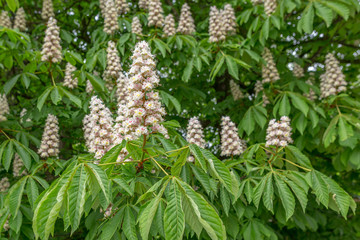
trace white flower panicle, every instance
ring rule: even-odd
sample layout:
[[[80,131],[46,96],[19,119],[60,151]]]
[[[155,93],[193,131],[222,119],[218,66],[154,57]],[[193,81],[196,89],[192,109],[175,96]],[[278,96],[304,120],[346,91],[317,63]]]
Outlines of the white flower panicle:
[[[151,53],[150,48],[147,42],[143,41],[136,44],[132,57],[133,62],[129,71],[129,82],[128,86],[129,94],[129,99],[127,102],[127,109],[124,114],[125,119],[122,123],[122,128],[121,133],[126,140],[134,140],[142,135],[146,135],[157,132],[163,135],[168,138],[167,129],[163,126],[159,124],[163,121],[163,117],[166,113],[165,109],[161,106],[159,93],[154,91],[153,89],[158,86],[160,80],[156,73],[156,66],[153,55]]]
[[[42,136],[40,148],[38,150],[38,154],[39,154],[41,158],[56,157],[58,156],[59,152],[60,139],[59,138],[59,130],[58,121],[57,117],[51,114],[49,114],[46,120],[44,131]]]
[[[78,84],[78,79],[73,75],[74,71],[76,71],[76,67],[69,63],[67,63],[66,66],[64,81],[64,86],[69,88],[72,89],[77,88]]]
[[[106,0],[99,0],[99,5],[101,13],[102,16],[105,17],[106,5]]]
[[[325,64],[326,73],[320,77],[321,83],[320,81],[321,98],[325,98],[332,95],[335,95],[341,92],[346,91],[346,87],[347,83],[345,79],[345,75],[342,72],[339,61],[337,60],[333,54],[329,53],[326,57]]]
[[[130,10],[129,6],[126,0],[115,0],[115,5],[118,12],[118,14],[125,14],[129,12]]]
[[[104,16],[104,32],[111,35],[114,34],[115,31],[119,29],[118,22],[118,15],[117,10],[115,6],[114,0],[107,0],[106,2]]]
[[[132,27],[132,33],[139,34],[137,35],[142,35],[142,26],[140,21],[138,17],[133,17],[132,22],[131,29]]]
[[[10,110],[7,99],[5,94],[0,94],[0,122],[2,121],[6,121],[7,119],[6,115],[10,113]]]
[[[262,66],[262,73],[263,83],[267,83],[274,82],[280,79],[280,77],[275,63],[271,52],[268,48],[264,48],[263,54],[262,56],[266,63],[267,63],[266,66]]]
[[[274,119],[270,120],[267,130],[266,139],[266,147],[271,146],[284,147],[293,142],[292,138],[291,137],[292,133],[291,132],[292,128],[290,126],[290,118],[286,116],[281,116],[280,121],[276,121],[276,119]]]
[[[236,28],[237,26],[236,21],[235,12],[233,8],[230,4],[227,4],[224,6],[224,10],[222,14],[223,16],[223,21],[225,21],[221,24],[224,24],[225,32],[231,35],[236,33]]]
[[[86,84],[86,92],[90,94],[94,91],[94,89],[89,79],[88,81],[87,79]]]
[[[221,156],[232,156],[239,155],[244,152],[244,147],[242,144],[241,140],[238,135],[238,129],[228,116],[224,116],[221,120],[221,128],[222,126],[221,133]]]
[[[200,122],[197,117],[194,117],[190,119],[187,127],[187,131],[186,140],[191,144],[195,144],[200,147],[203,148],[205,147],[205,143],[203,129]],[[194,162],[194,156],[190,155],[188,158],[189,163],[190,162]]]
[[[27,172],[25,168],[24,170],[24,165],[20,157],[17,153],[15,153],[15,157],[13,163],[13,175],[14,177],[18,177],[27,175]]]
[[[239,85],[238,85],[234,82],[235,81],[231,79],[230,82],[230,88],[232,95],[234,99],[234,101],[236,101],[240,99],[243,99],[244,97],[244,96],[239,87]]]
[[[169,37],[175,35],[176,31],[175,26],[175,22],[174,18],[172,14],[168,14],[170,15],[166,16],[164,26],[164,35],[165,37]]]
[[[53,6],[52,0],[43,0],[42,12],[41,15],[43,20],[47,20],[54,17],[55,16]]]
[[[83,130],[84,134],[85,144],[88,149],[90,148],[90,137],[92,130],[91,122],[91,118],[90,114],[86,115],[85,115],[82,121],[83,125]]]
[[[264,89],[262,81],[258,80],[257,82],[256,80],[255,89],[254,87],[255,93],[255,97],[257,97],[259,93],[262,93],[262,98],[263,102],[262,106],[264,107],[268,104],[270,103],[270,102],[264,91]]]
[[[115,43],[113,41],[109,41],[108,43],[107,52],[107,65],[105,70],[103,74],[103,77],[106,83],[106,87],[111,91],[113,89],[114,85],[114,81],[119,78],[120,71],[122,70],[120,59]]]
[[[24,119],[23,119],[27,112],[27,109],[23,108],[21,112],[20,113],[20,118],[21,118],[20,122],[23,123]],[[32,119],[28,118],[24,121],[29,122],[31,122],[31,120]]]
[[[0,192],[7,192],[10,187],[10,183],[8,178],[6,177],[5,177],[1,179],[0,182]]]
[[[195,28],[194,20],[191,13],[189,5],[186,3],[184,3],[181,9],[181,11],[179,23],[177,30],[177,32],[178,32],[185,35],[190,35],[194,33],[196,31]]]
[[[62,48],[60,44],[61,39],[59,35],[60,29],[57,25],[57,23],[56,19],[52,18],[50,18],[48,22],[47,28],[45,32],[44,44],[43,45],[41,53],[42,57],[41,58],[42,61],[48,61],[53,63],[60,62],[62,59]]]
[[[126,104],[128,100],[128,87],[127,85],[129,80],[128,79],[121,71],[117,80],[117,87],[116,91],[117,103],[119,104],[126,105]]]
[[[296,78],[300,78],[304,77],[304,70],[299,64],[295,63],[293,63],[293,74]]]
[[[223,20],[221,12],[214,6],[213,5],[210,9],[209,18],[209,33],[210,37],[209,38],[209,42],[217,42],[225,40],[226,36],[225,23],[224,25]]]
[[[264,0],[251,0],[252,4],[255,5],[263,4],[264,2]]]
[[[18,9],[15,16],[14,25],[14,29],[19,29],[21,31],[26,31],[26,18],[24,9],[22,7]]]
[[[264,0],[264,8],[266,15],[270,16],[276,11],[277,5],[277,0]]]
[[[161,1],[159,0],[150,0],[149,5],[148,25],[149,26],[162,27],[164,23],[163,9],[162,8]]]
[[[139,0],[139,8],[144,9],[148,9],[149,8],[149,4],[148,0]]]
[[[0,26],[6,27],[7,28],[11,28],[12,25],[11,22],[10,18],[7,11],[2,10],[0,17]]]
[[[316,100],[317,97],[315,92],[311,87],[309,90],[309,93],[305,93],[304,96],[313,101]],[[312,73],[310,73],[310,77],[309,78],[306,82],[307,84],[312,86],[313,85],[313,81],[315,81],[314,74]]]
[[[114,121],[111,115],[111,112],[97,96],[93,96],[91,99],[89,109],[90,107],[90,121],[89,125],[91,129],[91,132],[89,138],[89,152],[95,154],[95,158],[99,160],[108,150],[110,150],[113,145],[113,139],[112,128]]]

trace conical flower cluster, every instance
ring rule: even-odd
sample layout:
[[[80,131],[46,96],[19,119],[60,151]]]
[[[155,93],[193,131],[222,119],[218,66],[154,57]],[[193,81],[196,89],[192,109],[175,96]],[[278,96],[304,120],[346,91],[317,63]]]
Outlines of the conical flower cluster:
[[[238,129],[228,116],[222,117],[221,128],[222,126],[221,135],[221,156],[230,156],[239,155],[244,152],[244,147],[242,144],[241,140],[238,135]]]
[[[296,78],[300,78],[304,77],[304,70],[299,64],[295,63],[293,63],[293,74]]]
[[[90,121],[89,125],[91,129],[91,132],[89,138],[89,152],[94,153],[96,159],[100,159],[108,150],[110,150],[113,145],[113,139],[112,128],[114,121],[111,115],[111,112],[97,96],[93,96],[91,99],[89,109],[90,107]]]
[[[233,95],[234,101],[236,101],[240,99],[244,98],[244,96],[239,87],[234,81],[234,80],[231,79],[230,82],[230,87],[232,95]]]
[[[60,44],[61,39],[59,35],[60,29],[57,25],[57,21],[53,18],[50,18],[48,22],[47,28],[45,32],[44,44],[43,45],[41,53],[42,57],[41,60],[44,61],[48,61],[53,63],[60,62],[62,59],[62,48]]]
[[[197,117],[194,117],[190,119],[187,127],[187,131],[186,140],[191,144],[195,144],[200,147],[203,148],[205,147],[205,143],[203,130],[200,122]],[[188,158],[189,163],[190,162],[194,162],[194,158],[191,154]]]
[[[18,9],[15,16],[14,25],[14,29],[19,29],[21,31],[25,31],[26,29],[26,18],[24,9],[22,7]]]
[[[263,103],[262,105],[265,107],[266,105],[270,103],[269,100],[264,91],[264,89],[262,81],[258,81],[260,80],[256,81],[255,87],[254,89],[255,93],[255,97],[257,97],[259,93],[262,93],[262,97]]]
[[[52,0],[43,0],[42,13],[41,12],[42,19],[47,20],[51,18],[54,18],[55,15],[54,12]]]
[[[86,92],[90,94],[94,91],[94,89],[89,79],[88,81],[87,79],[86,84]]]
[[[270,120],[269,125],[267,129],[266,140],[266,147],[271,146],[284,147],[293,142],[293,141],[291,137],[292,133],[291,132],[292,128],[290,126],[290,121],[289,117],[285,116],[282,116],[280,120],[281,121],[276,121],[276,119],[274,119]]]
[[[162,8],[161,1],[159,0],[150,0],[149,5],[148,25],[149,26],[162,27],[164,22],[163,10]]]
[[[115,31],[119,29],[118,22],[118,15],[117,10],[115,6],[114,0],[107,0],[106,2],[104,16],[104,32],[111,35],[114,34]]]
[[[144,9],[148,9],[149,5],[148,0],[139,0],[139,8]]]
[[[179,23],[177,30],[177,32],[182,33],[180,34],[190,35],[194,33],[196,31],[195,28],[194,20],[191,13],[189,5],[186,3],[184,3],[181,9],[181,11]]]
[[[23,108],[21,112],[20,113],[20,118],[21,118],[20,122],[23,123],[24,119],[23,119],[27,112],[27,109]],[[28,118],[24,121],[29,122],[32,120],[29,118]]]
[[[74,71],[76,71],[76,67],[69,63],[67,63],[66,66],[64,81],[64,86],[69,88],[72,89],[77,88],[78,84],[78,80],[75,76],[74,78]]]
[[[109,41],[108,43],[107,52],[107,65],[105,70],[103,74],[103,77],[106,83],[106,87],[111,91],[113,89],[114,85],[114,81],[119,78],[120,71],[122,70],[120,59],[115,43],[113,41]]]
[[[102,16],[105,17],[106,5],[106,0],[99,0],[99,5],[101,13]]]
[[[5,94],[0,94],[0,122],[2,121],[6,121],[7,119],[6,115],[10,113],[10,110],[7,99]]]
[[[6,177],[5,177],[1,179],[0,182],[0,192],[7,192],[10,187],[10,183],[8,178]]]
[[[38,154],[42,157],[40,158],[57,157],[59,153],[60,138],[59,140],[59,130],[58,121],[57,117],[51,114],[49,114],[47,118],[44,130],[42,137],[40,148],[39,147]]]
[[[326,55],[325,66],[326,71],[324,75],[320,78],[321,82],[320,83],[321,97],[324,98],[329,97],[327,96],[335,95],[341,92],[346,91],[346,87],[347,83],[345,79],[345,75],[342,72],[339,62],[335,57],[333,54],[330,53]]]
[[[223,22],[222,15],[220,11],[214,6],[213,5],[210,9],[209,28],[209,36],[210,34],[209,42],[216,42],[225,40],[226,36],[225,25]]]
[[[91,122],[91,118],[90,114],[86,115],[85,115],[82,121],[83,125],[83,130],[84,134],[85,144],[88,149],[90,149],[90,137],[92,130]]]
[[[230,4],[226,4],[222,13],[223,21],[222,25],[223,24],[224,24],[225,32],[231,35],[236,33],[236,25],[237,27],[236,21],[235,12],[233,8]]]
[[[161,106],[159,93],[152,90],[158,85],[160,80],[156,73],[156,66],[153,55],[151,53],[150,48],[147,42],[142,41],[136,44],[132,57],[133,62],[129,71],[130,78],[128,87],[129,93],[129,99],[127,103],[127,110],[125,113],[125,121],[121,122],[123,127],[121,133],[126,140],[134,140],[142,135],[146,135],[158,132],[168,137],[166,128],[159,124],[163,121],[163,117],[166,113],[165,109]]]
[[[116,83],[117,83],[116,98],[117,96],[117,103],[122,105],[126,105],[128,98],[127,100],[128,94],[128,87],[127,85],[129,80],[128,79],[122,72],[118,72],[120,73]]]
[[[131,24],[132,32],[132,33],[139,34],[137,35],[142,35],[142,26],[138,17],[134,17],[132,20],[132,26]]]
[[[264,0],[264,7],[265,13],[269,16],[270,16],[276,11],[277,5],[277,0]]]
[[[164,31],[164,35],[165,37],[169,37],[175,35],[176,31],[175,26],[175,22],[174,18],[172,14],[170,14],[165,18]]]
[[[126,0],[115,0],[115,5],[118,12],[118,14],[124,14],[129,12],[130,10],[129,6]]]
[[[252,4],[255,5],[263,4],[264,2],[264,0],[251,0]]]
[[[122,104],[122,102],[119,102],[118,104],[117,117],[115,120],[115,124],[113,128],[114,141],[114,145],[117,145],[121,143],[124,139],[125,138],[124,133],[123,123],[126,119],[126,115],[127,109],[128,109],[126,104]],[[132,158],[128,158],[125,160],[125,159],[128,154],[128,152],[126,148],[124,147],[120,152],[118,157],[117,160],[118,163],[125,161],[131,161],[133,160]]]
[[[0,17],[0,26],[8,28],[12,28],[10,27],[12,26],[10,18],[7,11],[2,10]]]
[[[267,64],[267,65],[262,67],[262,73],[263,83],[267,83],[274,82],[280,79],[280,77],[275,63],[271,52],[268,48],[264,48],[263,54],[262,56],[263,58]]]
[[[316,100],[317,97],[313,89],[311,87],[309,90],[309,93],[305,93],[304,96],[313,101]],[[310,73],[310,77],[309,78],[306,82],[307,84],[312,86],[313,84],[314,79],[315,81],[314,74],[312,73]]]
[[[18,177],[22,176],[27,175],[27,172],[25,168],[24,170],[24,165],[22,161],[17,153],[15,153],[15,156],[13,164],[13,175],[14,177]]]

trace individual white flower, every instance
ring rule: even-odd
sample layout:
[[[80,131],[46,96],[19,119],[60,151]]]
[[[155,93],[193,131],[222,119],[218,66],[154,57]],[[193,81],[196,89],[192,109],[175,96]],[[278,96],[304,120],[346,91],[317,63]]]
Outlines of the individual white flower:
[[[51,18],[54,18],[55,15],[54,12],[52,0],[43,0],[42,13],[41,12],[42,19],[47,20]]]
[[[149,8],[148,22],[148,26],[162,27],[162,26],[164,22],[163,10],[162,8],[161,1],[159,0],[150,0],[149,3]]]
[[[1,12],[0,19],[0,26],[6,27],[7,28],[11,28],[12,25],[11,22],[10,18],[7,11],[2,10]]]
[[[191,35],[196,32],[195,27],[194,20],[191,13],[189,5],[186,3],[184,3],[181,9],[181,11],[179,23],[177,30],[177,32],[178,32],[185,35]]]
[[[84,131],[85,133],[88,127],[85,127],[85,123],[89,125],[92,129],[89,135],[86,136],[88,143],[89,152],[94,153],[97,160],[101,159],[106,152],[112,148],[113,144],[113,137],[112,128],[114,121],[111,115],[111,112],[97,96],[93,96],[91,99],[89,109],[90,107],[90,112],[89,116],[84,122]]]
[[[57,117],[51,114],[49,114],[46,120],[46,122],[44,130],[42,137],[40,148],[38,150],[38,154],[39,154],[41,158],[56,157],[58,157],[60,144],[59,131],[58,121]]]
[[[264,8],[266,15],[270,16],[276,11],[277,5],[277,0],[264,0]]]
[[[224,7],[224,10],[222,14],[223,15],[222,18],[224,22],[221,24],[224,24],[225,32],[231,35],[236,33],[236,28],[237,26],[236,21],[235,12],[233,8],[230,4],[226,4]]]
[[[56,19],[55,19],[51,17],[48,22],[46,32],[45,30],[45,35],[44,42],[41,53],[42,57],[41,58],[42,61],[48,61],[53,63],[60,62],[62,59],[62,48],[60,44],[61,38],[60,40],[59,32],[60,34],[60,29],[57,25]]]
[[[124,14],[129,12],[130,10],[129,6],[126,0],[115,0],[115,5],[118,12],[118,14]]]
[[[290,118],[286,116],[282,116],[280,120],[281,121],[276,121],[276,119],[272,119],[269,123],[267,130],[266,139],[266,147],[271,146],[284,147],[293,142],[292,138],[291,137],[292,133],[291,132],[292,128],[290,126]]]
[[[8,178],[7,177],[3,177],[0,181],[0,192],[3,192],[1,193],[7,192],[10,187],[10,183]]]
[[[232,156],[239,155],[244,152],[245,148],[246,147],[242,145],[242,142],[238,134],[238,129],[228,116],[224,116],[226,117],[222,117],[221,122],[222,129],[221,132],[221,156]]]
[[[19,29],[19,31],[26,31],[26,18],[24,9],[21,6],[17,11],[15,16],[14,25],[14,29]]]
[[[216,42],[225,40],[226,36],[226,31],[223,17],[223,13],[214,6],[213,5],[210,9],[209,18],[209,33],[210,37],[209,38],[209,42]]]
[[[17,153],[15,153],[15,157],[13,163],[13,175],[14,177],[18,177],[27,175],[27,172],[25,168],[24,169],[24,165],[20,157]]]
[[[267,83],[274,82],[280,79],[280,77],[275,63],[271,52],[268,48],[264,48],[263,54],[262,56],[266,63],[266,65],[264,66],[262,66],[262,73],[263,83]]]
[[[230,82],[230,87],[232,95],[234,99],[234,101],[236,101],[240,99],[243,99],[244,97],[244,96],[239,87],[234,81],[234,80],[231,79]]]
[[[115,33],[115,31],[119,29],[118,22],[118,17],[117,10],[115,6],[114,0],[107,0],[106,2],[104,16],[104,32],[111,35]]]
[[[175,26],[175,22],[174,18],[172,14],[168,14],[170,15],[166,16],[165,20],[164,29],[164,35],[165,37],[169,37],[175,35],[176,31]]]
[[[304,70],[299,64],[295,63],[293,63],[293,73],[296,78],[300,78],[304,77]]]
[[[133,17],[132,22],[131,29],[133,34],[134,33],[138,35],[142,35],[142,26],[138,17]]]
[[[10,110],[7,99],[5,94],[0,94],[0,122],[2,121],[6,121],[7,119],[6,115],[10,113]]]
[[[106,83],[106,87],[111,91],[115,85],[114,82],[118,79],[120,75],[120,71],[122,70],[120,58],[117,51],[115,43],[113,41],[109,41],[108,43],[107,52],[107,65],[105,70],[103,74],[103,77]]]
[[[74,71],[76,71],[76,67],[69,63],[67,63],[66,66],[64,81],[64,86],[69,88],[72,89],[77,88],[78,84],[78,80],[75,76],[74,78]]]
[[[339,61],[337,60],[333,54],[330,53],[326,55],[325,66],[326,72],[320,78],[320,82],[321,98],[325,98],[332,95],[335,95],[346,90],[347,83],[345,79],[345,75],[342,72]]]

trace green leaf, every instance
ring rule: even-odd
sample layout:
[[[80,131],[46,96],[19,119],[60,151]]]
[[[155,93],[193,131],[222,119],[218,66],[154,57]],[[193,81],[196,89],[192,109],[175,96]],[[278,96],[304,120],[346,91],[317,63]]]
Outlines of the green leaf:
[[[96,182],[101,189],[105,197],[105,199],[107,203],[107,205],[111,202],[111,198],[110,183],[108,178],[105,172],[98,166],[94,164],[88,163],[85,164],[85,165],[87,173],[92,176],[96,179]]]
[[[333,11],[331,9],[324,5],[320,2],[314,2],[314,5],[316,10],[316,14],[326,22],[327,27],[330,27],[334,17]]]
[[[130,196],[133,196],[134,194],[134,189],[130,186],[129,185],[123,178],[119,177],[113,179],[112,180],[128,193],[129,193]]]
[[[57,86],[55,86],[51,92],[51,99],[54,104],[57,105],[60,100],[61,102],[62,96],[60,94]]]
[[[201,169],[196,166],[192,164],[190,164],[190,168],[191,167],[195,177],[201,183],[205,190],[208,194],[211,192],[211,180],[208,174]]]
[[[13,159],[14,153],[14,149],[13,145],[14,145],[12,140],[9,140],[9,141],[4,151],[3,162],[3,164],[4,168],[8,171],[10,167],[11,161]]]
[[[58,87],[65,95],[66,96],[74,103],[80,108],[82,107],[82,104],[80,99],[62,87],[58,86]]]
[[[285,181],[289,186],[292,190],[295,195],[299,201],[302,208],[305,214],[305,210],[307,205],[308,200],[307,195],[307,191],[300,186],[298,185],[294,182],[286,178],[285,177]]]
[[[38,110],[41,111],[42,107],[44,104],[46,100],[53,88],[53,86],[49,86],[51,87],[46,88],[44,92],[39,96],[37,106]]]
[[[343,117],[340,117],[338,123],[338,134],[339,132],[340,141],[344,141],[350,137],[354,135],[352,127],[351,127]]]
[[[168,93],[164,91],[159,91],[161,96],[161,100],[162,98],[164,102],[167,107],[169,107],[169,99],[170,101],[177,111],[179,114],[181,111],[181,106],[179,101],[174,97]]]
[[[239,79],[238,72],[238,67],[234,57],[233,57],[229,55],[225,55],[226,62],[229,74],[233,76],[234,78],[238,80]]]
[[[292,104],[293,104],[295,108],[299,109],[306,117],[309,110],[309,107],[304,99],[304,97],[294,93],[289,93],[289,95],[292,100]]]
[[[116,162],[121,151],[125,146],[125,141],[121,142],[123,143],[117,145],[113,147],[107,152],[105,154],[101,159],[100,163],[107,163]]]
[[[267,182],[269,180],[269,176],[271,180],[271,177],[272,173],[271,172],[266,175],[262,177],[261,181],[258,183],[254,189],[253,194],[253,202],[257,209],[259,206],[259,204],[263,193]]]
[[[105,69],[106,67],[106,63],[107,55],[105,49],[102,49],[98,51],[97,54],[97,59],[100,64],[102,67],[102,69]]]
[[[31,168],[31,159],[30,155],[23,145],[16,141],[14,141],[14,143],[16,147],[17,152],[25,166],[28,170]]]
[[[263,203],[266,208],[274,214],[273,204],[274,200],[274,194],[273,179],[272,181],[273,176],[274,175],[270,174],[268,179],[266,182],[266,183],[263,195]]]
[[[306,8],[306,9],[303,14],[302,19],[302,27],[306,33],[311,34],[313,30],[314,12],[313,4],[311,1]]]
[[[323,137],[322,141],[323,139],[324,146],[325,148],[329,146],[329,144],[335,141],[336,137],[336,124],[338,123],[340,116],[341,115],[338,115],[332,119],[328,127],[324,133]]]
[[[185,198],[190,202],[192,209],[200,223],[209,235],[211,239],[216,240],[226,239],[226,232],[225,227],[222,222],[220,218],[213,207],[199,194],[194,191],[188,184],[178,179],[176,179],[180,186]]]
[[[16,183],[9,191],[9,192],[7,196],[7,200],[5,200],[9,202],[9,209],[12,216],[14,218],[17,214],[20,207],[21,202],[23,195],[23,193],[28,176],[25,176],[18,181]]]
[[[282,116],[289,116],[291,109],[290,103],[288,98],[286,94],[284,94],[280,103],[279,110],[279,115]]]
[[[267,114],[266,109],[260,106],[256,106],[253,108],[253,112],[255,120],[259,126],[263,129],[267,122]]]
[[[325,182],[321,176],[317,171],[311,171],[311,172],[307,174],[310,174],[312,187],[317,198],[323,205],[327,208],[329,204],[329,191],[327,186]]]
[[[191,76],[193,68],[193,59],[191,59],[187,64],[182,75],[182,81],[187,82],[188,82]]]
[[[223,64],[225,59],[224,55],[222,55],[216,62],[212,70],[211,69],[210,78],[212,81],[216,76],[220,70]]]
[[[16,84],[18,80],[21,75],[22,74],[19,74],[13,77],[5,83],[3,87],[5,95],[6,94],[8,94],[15,85]]]
[[[240,124],[241,128],[245,130],[248,136],[254,131],[255,127],[255,123],[253,113],[253,107],[250,107],[245,114]]]
[[[206,172],[207,170],[206,161],[203,155],[200,147],[199,147],[195,144],[190,144],[189,147],[190,151],[197,161],[196,160],[197,165],[198,163],[202,169]]]
[[[346,20],[348,20],[350,14],[350,10],[348,6],[342,3],[333,1],[322,1],[322,3],[333,10],[341,16]]]
[[[262,26],[261,32],[260,35],[260,39],[262,40],[259,40],[265,42],[268,38],[269,37],[270,23],[270,18],[267,18]]]
[[[69,204],[68,205],[69,209],[68,209],[72,230],[72,234],[79,226],[80,222],[84,209],[86,190],[85,190],[87,179],[85,168],[83,164],[81,164],[78,168],[69,186],[69,188],[67,192]]]
[[[221,187],[220,190],[220,199],[223,207],[224,213],[225,211],[226,216],[229,216],[230,204],[230,200],[229,195],[224,187]]]
[[[15,10],[19,7],[19,3],[18,0],[6,0],[7,5],[10,9],[11,11],[15,13]]]
[[[312,166],[310,161],[308,157],[301,152],[298,148],[294,146],[288,145],[285,150],[286,150],[286,155],[288,159],[295,159],[297,163],[301,164],[300,165],[310,169],[312,169]]]
[[[156,48],[159,50],[160,50],[161,53],[164,58],[166,57],[166,49],[170,54],[170,48],[168,47],[166,43],[165,43],[159,39],[158,38],[154,38],[153,40],[155,43]]]
[[[280,176],[276,175],[275,176],[275,181],[280,198],[283,206],[285,210],[286,218],[287,221],[294,213],[295,207],[295,201],[294,197],[292,193],[286,184]]]
[[[100,240],[109,240],[113,239],[114,234],[118,231],[118,229],[121,225],[121,223],[123,223],[123,229],[125,234],[125,229],[129,223],[130,222],[126,223],[124,219],[124,221],[122,221],[124,216],[123,212],[124,211],[120,210],[110,219],[110,221],[105,224],[104,225],[102,228],[102,233],[100,236]],[[135,223],[132,224],[134,224],[133,227],[135,227]]]
[[[174,176],[179,176],[182,168],[185,164],[186,163],[189,152],[189,149],[187,148],[184,150],[183,150],[175,162],[172,168],[171,169],[171,174]]]
[[[32,177],[29,177],[28,180],[26,187],[26,193],[28,197],[29,203],[30,201],[30,205],[34,210],[35,204],[35,202],[38,196],[39,196],[39,192],[38,187],[35,181]]]
[[[134,215],[130,206],[126,206],[124,212],[124,220],[122,226],[122,228],[127,239],[132,240],[137,240],[138,238],[136,232],[136,227],[135,229],[136,222],[135,224],[135,219]]]
[[[167,206],[165,210],[164,217],[164,225],[165,235],[166,239],[170,239],[179,240],[183,239],[183,237],[185,226],[185,219],[184,212],[182,208],[181,192],[179,190],[178,186],[173,179],[169,188],[169,198]]]

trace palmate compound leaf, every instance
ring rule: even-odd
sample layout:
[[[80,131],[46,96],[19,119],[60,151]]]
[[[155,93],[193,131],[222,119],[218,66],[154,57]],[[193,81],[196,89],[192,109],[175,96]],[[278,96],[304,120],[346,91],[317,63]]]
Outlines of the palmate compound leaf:
[[[173,179],[169,187],[169,198],[167,206],[165,210],[164,217],[164,225],[165,235],[166,239],[179,240],[183,239],[183,235],[185,227],[185,219],[184,212],[182,208],[182,198],[181,193],[177,184],[176,183],[175,179]]]
[[[289,188],[286,184],[281,176],[277,174],[277,175],[274,176],[276,185],[282,204],[285,210],[286,218],[287,221],[294,213],[295,207],[295,199],[290,189]]]
[[[194,214],[196,216],[198,221],[207,232],[211,239],[216,240],[226,239],[226,232],[225,227],[222,221],[213,207],[199,194],[194,191],[188,184],[184,182],[179,179],[176,179],[181,191],[183,194],[185,201],[189,202]]]

